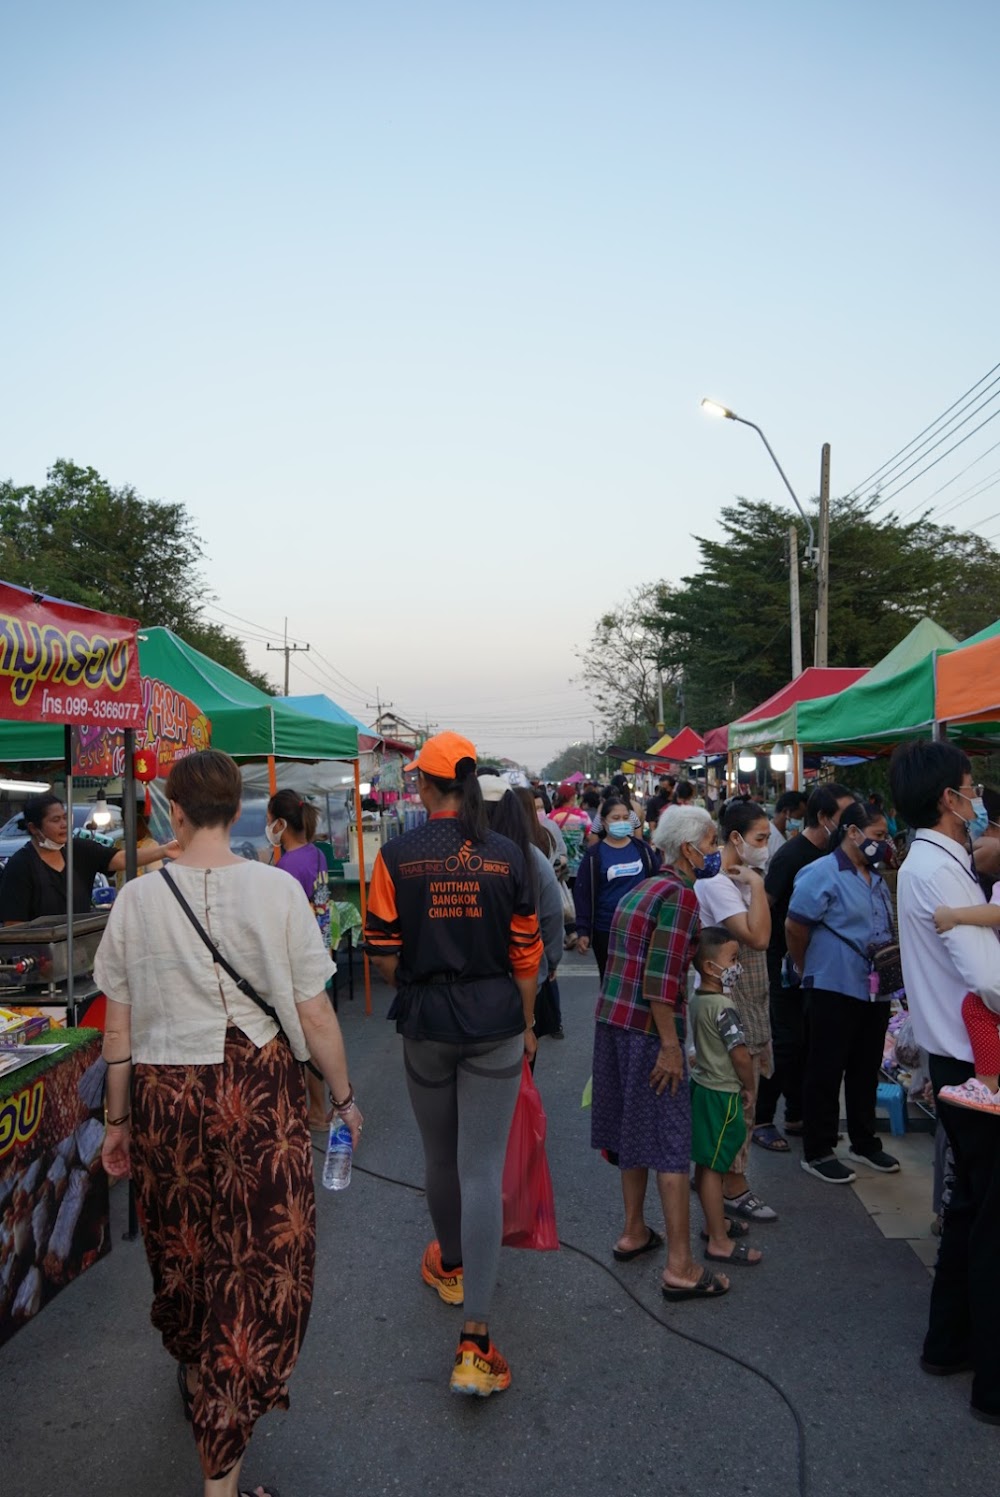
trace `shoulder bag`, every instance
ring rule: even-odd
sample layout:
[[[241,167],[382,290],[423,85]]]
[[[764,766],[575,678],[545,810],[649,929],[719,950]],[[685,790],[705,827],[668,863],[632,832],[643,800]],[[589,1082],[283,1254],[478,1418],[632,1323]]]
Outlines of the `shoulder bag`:
[[[243,978],[221,953],[198,919],[187,900],[169,874],[166,865],[159,870],[161,875],[198,935],[210,952],[215,962],[230,978],[239,991],[257,1005],[277,1025],[278,1035],[291,1048],[278,1014],[274,1007],[261,997],[247,979]],[[304,1062],[310,1071],[321,1080],[325,1080],[322,1073],[310,1059]]]

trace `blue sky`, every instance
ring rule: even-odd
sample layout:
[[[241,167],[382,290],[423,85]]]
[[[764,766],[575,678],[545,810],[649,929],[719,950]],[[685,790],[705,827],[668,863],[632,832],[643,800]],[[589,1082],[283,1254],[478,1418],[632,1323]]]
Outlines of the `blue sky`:
[[[2,474],[35,483],[60,455],[189,507],[207,543],[209,586],[229,613],[310,642],[351,684],[301,656],[292,690],[325,688],[362,716],[376,689],[405,715],[467,730],[484,748],[539,764],[570,738],[590,736],[587,696],[568,684],[595,619],[643,580],[677,579],[697,563],[692,533],[713,535],[719,508],[738,493],[779,501],[781,485],[754,433],[704,418],[698,400],[709,393],[763,426],[802,497],[816,491],[821,442],[832,442],[834,493],[855,485],[996,362],[995,8],[982,4],[644,4],[308,3],[42,4],[8,8],[0,28],[3,179]],[[989,493],[954,516],[969,525],[997,507]],[[260,639],[248,639],[255,663],[274,668]]]

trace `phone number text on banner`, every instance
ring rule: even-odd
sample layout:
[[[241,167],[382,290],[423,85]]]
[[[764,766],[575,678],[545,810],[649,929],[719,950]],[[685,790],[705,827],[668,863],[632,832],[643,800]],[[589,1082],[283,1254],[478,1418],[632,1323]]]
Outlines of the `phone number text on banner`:
[[[102,723],[122,728],[138,726],[143,715],[136,622],[44,598],[0,582],[0,720],[54,723]]]

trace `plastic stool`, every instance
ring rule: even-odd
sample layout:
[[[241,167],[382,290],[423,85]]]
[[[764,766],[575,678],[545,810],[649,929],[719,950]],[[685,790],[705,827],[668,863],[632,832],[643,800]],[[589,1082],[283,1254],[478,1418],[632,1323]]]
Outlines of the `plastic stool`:
[[[881,1082],[877,1085],[876,1098],[876,1105],[885,1108],[889,1114],[890,1131],[893,1136],[900,1136],[907,1131],[906,1098],[903,1088],[899,1084],[891,1082]]]

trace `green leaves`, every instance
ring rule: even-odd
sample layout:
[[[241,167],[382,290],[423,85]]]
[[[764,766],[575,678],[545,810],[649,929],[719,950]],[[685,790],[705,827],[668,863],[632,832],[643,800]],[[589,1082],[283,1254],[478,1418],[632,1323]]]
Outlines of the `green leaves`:
[[[204,551],[194,523],[183,504],[143,499],[130,484],[115,489],[94,469],[61,459],[52,466],[42,489],[0,481],[0,576],[12,582],[90,607],[171,628],[188,642],[267,691],[272,689],[266,678],[250,669],[241,641],[218,626],[203,622],[200,608],[208,596],[201,568]]]

